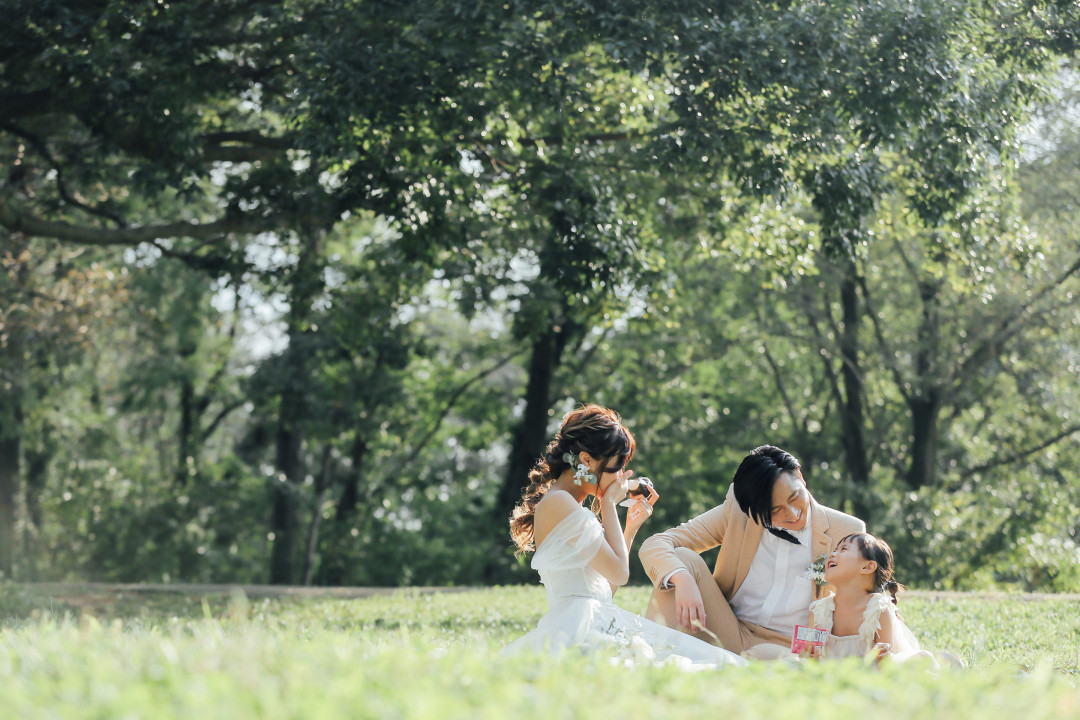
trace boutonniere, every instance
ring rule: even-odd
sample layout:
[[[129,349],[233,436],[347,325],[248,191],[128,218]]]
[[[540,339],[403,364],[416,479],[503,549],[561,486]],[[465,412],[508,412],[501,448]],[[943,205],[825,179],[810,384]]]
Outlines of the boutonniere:
[[[812,581],[817,585],[826,585],[825,572],[825,566],[828,556],[825,554],[821,554],[814,559],[803,575]]]

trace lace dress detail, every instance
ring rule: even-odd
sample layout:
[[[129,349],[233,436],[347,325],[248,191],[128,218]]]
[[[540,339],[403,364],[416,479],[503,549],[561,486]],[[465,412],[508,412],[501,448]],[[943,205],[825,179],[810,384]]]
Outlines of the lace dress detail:
[[[838,636],[832,633],[835,604],[835,593],[829,595],[811,604],[810,611],[815,625],[830,632],[824,649],[823,657],[828,658],[864,657],[875,644],[878,631],[881,627],[881,617],[883,613],[890,613],[892,617],[893,638],[891,652],[893,659],[903,661],[917,656],[927,658],[936,664],[932,654],[921,650],[917,640],[912,632],[898,615],[894,604],[888,596],[882,593],[871,594],[856,635]]]
[[[684,633],[659,625],[614,605],[609,582],[589,565],[605,541],[603,528],[594,513],[581,506],[563,519],[548,535],[534,554],[531,565],[539,574],[546,591],[549,608],[535,629],[506,647],[503,654],[526,652],[556,653],[571,648],[587,651],[602,650],[612,652],[628,664],[671,663],[689,669],[747,664],[742,658]]]

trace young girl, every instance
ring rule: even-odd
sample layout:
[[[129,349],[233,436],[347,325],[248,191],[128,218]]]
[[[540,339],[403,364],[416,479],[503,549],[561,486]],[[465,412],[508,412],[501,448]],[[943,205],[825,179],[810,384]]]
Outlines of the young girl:
[[[836,591],[810,605],[810,624],[829,631],[827,642],[818,656],[828,658],[864,657],[871,653],[878,659],[887,656],[902,662],[914,657],[925,658],[936,667],[937,663],[932,653],[920,650],[918,642],[896,611],[896,592],[902,587],[893,578],[893,554],[887,543],[868,533],[855,533],[842,538],[826,560],[825,579]]]
[[[686,667],[717,666],[746,663],[742,658],[684,633],[654,623],[612,604],[613,591],[627,582],[629,575],[629,548],[638,529],[649,516],[657,495],[634,501],[627,515],[626,531],[621,527],[617,505],[627,495],[633,473],[624,469],[636,451],[635,439],[613,410],[589,404],[564,416],[560,429],[529,476],[530,484],[510,520],[511,535],[520,553],[535,550],[531,565],[538,572],[547,592],[549,611],[539,621],[536,629],[509,645],[503,652],[556,652],[569,648],[610,650],[630,661],[669,662]],[[592,511],[581,504],[590,496],[594,498]]]

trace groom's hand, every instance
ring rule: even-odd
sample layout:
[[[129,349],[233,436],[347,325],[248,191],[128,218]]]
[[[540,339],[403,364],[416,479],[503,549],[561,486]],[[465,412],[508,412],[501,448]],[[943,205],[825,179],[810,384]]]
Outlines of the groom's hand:
[[[674,585],[675,591],[676,621],[679,627],[688,630],[693,633],[697,633],[699,628],[704,627],[706,619],[701,593],[694,578],[689,571],[680,571],[671,577],[669,582]]]

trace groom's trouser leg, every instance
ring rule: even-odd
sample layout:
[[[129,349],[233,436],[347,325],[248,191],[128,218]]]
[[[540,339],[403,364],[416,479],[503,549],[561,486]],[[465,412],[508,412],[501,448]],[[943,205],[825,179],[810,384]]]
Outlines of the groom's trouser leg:
[[[705,627],[710,633],[698,632],[696,636],[707,641],[720,643],[725,649],[738,653],[763,642],[767,642],[784,645],[791,640],[779,632],[740,620],[735,616],[703,558],[688,548],[676,548],[676,553],[695,580],[702,597],[705,615]],[[673,628],[677,628],[674,591],[654,588],[646,614],[649,619]]]
[[[705,615],[705,627],[709,632],[697,631],[696,636],[710,642],[719,642],[723,648],[738,653],[755,644],[732,611],[703,558],[688,548],[676,548],[676,553],[696,582],[702,597]],[[650,619],[670,627],[685,630],[678,627],[677,622],[674,591],[654,588],[646,615]]]

